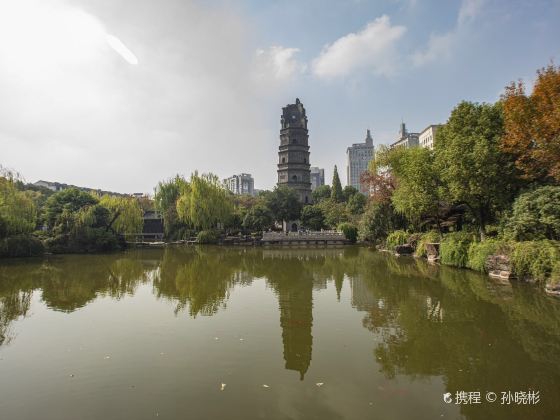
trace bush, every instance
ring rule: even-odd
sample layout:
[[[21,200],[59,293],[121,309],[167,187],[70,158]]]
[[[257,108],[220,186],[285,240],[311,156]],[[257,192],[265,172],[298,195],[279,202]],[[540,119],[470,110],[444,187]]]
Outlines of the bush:
[[[440,241],[440,234],[436,231],[428,231],[430,232],[423,233],[418,240],[415,249],[415,256],[420,257],[427,257],[426,244],[431,243],[436,243]]]
[[[405,231],[401,230],[397,230],[392,232],[387,236],[386,242],[386,246],[388,250],[394,250],[396,246],[406,244],[410,235],[410,234]]]
[[[200,244],[214,244],[218,243],[219,236],[218,232],[217,232],[213,230],[202,230],[204,231],[200,231],[197,235],[197,242]]]
[[[360,220],[359,227],[359,236],[361,240],[368,241],[375,244],[379,243],[385,239],[392,224],[391,218],[392,212],[390,205],[371,202],[366,208],[365,211]]]
[[[545,240],[541,241],[527,241],[514,243],[510,258],[512,263],[513,270],[516,276],[521,279],[530,279],[538,281],[542,281],[551,275],[554,267],[560,259],[560,246],[558,242]]]
[[[560,283],[560,261],[556,261],[553,266],[551,274],[548,282],[548,286],[551,287],[557,287]]]
[[[545,239],[560,240],[560,186],[545,186],[520,195],[514,202],[512,214],[507,221],[505,230],[507,235],[518,241],[527,241]]]
[[[116,250],[120,248],[119,241],[114,233],[103,228],[89,228],[83,228],[69,234],[59,234],[45,241],[45,245],[48,251],[56,254],[63,253],[84,253],[107,252]]]
[[[350,241],[351,243],[355,243],[357,239],[358,234],[358,230],[356,226],[350,223],[343,223],[338,226],[338,230],[343,232],[344,235],[346,239]]]
[[[0,240],[0,258],[5,257],[26,257],[39,256],[44,253],[44,246],[40,240],[30,235],[24,234],[4,238]]]
[[[442,264],[458,267],[467,267],[468,261],[468,252],[470,244],[474,241],[474,234],[467,232],[453,232],[444,236],[440,246],[440,260]]]
[[[507,243],[503,241],[492,239],[488,239],[481,242],[472,242],[468,249],[468,256],[467,267],[474,270],[482,272],[486,272],[486,262],[489,256],[499,253],[509,254],[509,247]]]

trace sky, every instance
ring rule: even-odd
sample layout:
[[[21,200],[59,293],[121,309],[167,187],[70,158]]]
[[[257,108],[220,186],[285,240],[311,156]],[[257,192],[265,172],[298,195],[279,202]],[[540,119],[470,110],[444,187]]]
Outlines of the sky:
[[[403,120],[410,131],[418,132],[431,124],[444,123],[459,101],[493,102],[499,99],[506,85],[521,78],[530,86],[538,69],[552,62],[560,64],[560,0],[236,0],[0,0],[0,166],[18,171],[29,183],[41,179],[125,193],[152,193],[157,182],[181,174],[187,177],[194,171],[214,173],[223,178],[242,172],[253,174],[257,189],[271,189],[275,184],[281,108],[299,98],[307,109],[311,165],[323,167],[329,184],[335,164],[345,185],[345,148],[364,139],[368,128],[372,130],[375,145],[392,143]]]

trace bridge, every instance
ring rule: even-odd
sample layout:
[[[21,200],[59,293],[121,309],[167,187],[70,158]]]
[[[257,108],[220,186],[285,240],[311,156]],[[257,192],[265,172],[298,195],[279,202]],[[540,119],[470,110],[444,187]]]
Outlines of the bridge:
[[[302,246],[315,245],[344,245],[348,243],[343,233],[335,231],[312,231],[308,232],[302,231],[290,232],[286,233],[282,232],[263,232],[263,236],[261,241],[262,245]]]

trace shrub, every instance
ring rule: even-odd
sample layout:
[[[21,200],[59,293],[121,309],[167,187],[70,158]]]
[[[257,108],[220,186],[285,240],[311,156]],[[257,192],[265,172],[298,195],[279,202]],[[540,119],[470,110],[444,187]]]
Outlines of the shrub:
[[[556,261],[553,266],[552,269],[548,284],[549,287],[555,287],[559,285],[560,285],[560,261]]]
[[[545,240],[541,241],[527,241],[514,243],[510,258],[512,263],[513,270],[517,277],[523,279],[530,279],[538,281],[542,281],[551,275],[553,268],[560,259],[560,246],[558,242]]]
[[[418,257],[427,257],[427,253],[426,246],[427,243],[435,243],[440,241],[440,234],[436,231],[430,231],[421,235],[417,243],[415,251],[415,255]]]
[[[483,272],[487,271],[486,266],[486,262],[489,256],[499,253],[509,254],[508,244],[503,241],[492,239],[488,239],[481,242],[472,242],[468,249],[468,256],[467,267],[474,270]]]
[[[514,202],[512,214],[507,221],[505,230],[507,235],[518,241],[526,241],[544,239],[560,240],[560,186],[545,186],[526,193],[521,194]]]
[[[217,232],[213,230],[201,230],[197,235],[197,242],[200,244],[215,244],[218,242],[219,236],[218,232]]]
[[[410,235],[410,234],[405,231],[401,230],[397,230],[392,232],[387,236],[386,242],[386,246],[388,250],[394,250],[396,246],[406,244]]]
[[[22,234],[0,239],[0,258],[5,257],[25,257],[38,256],[44,254],[44,246],[40,240],[30,235]]]
[[[350,241],[351,243],[355,243],[357,239],[358,234],[358,230],[356,226],[350,223],[343,223],[338,226],[338,230],[343,232],[344,235],[346,239]]]
[[[458,267],[467,267],[468,259],[468,252],[470,244],[474,241],[474,234],[467,232],[454,232],[446,235],[443,239],[440,246],[440,260],[442,264]]]
[[[365,211],[360,220],[359,227],[359,236],[361,240],[372,242],[374,244],[379,243],[386,238],[391,225],[391,214],[392,212],[390,206],[386,204],[375,203],[371,202],[366,208]]]

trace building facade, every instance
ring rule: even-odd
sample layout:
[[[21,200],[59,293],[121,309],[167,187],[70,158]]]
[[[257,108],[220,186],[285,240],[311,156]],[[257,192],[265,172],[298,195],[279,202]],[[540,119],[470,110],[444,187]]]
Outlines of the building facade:
[[[419,133],[411,133],[407,131],[406,126],[403,121],[400,126],[399,133],[399,137],[396,142],[392,143],[389,148],[393,149],[399,147],[403,147],[407,148],[411,147],[415,147],[419,145]]]
[[[254,180],[251,174],[243,173],[231,176],[223,181],[225,187],[233,193],[237,195],[243,195],[241,194],[251,195],[255,195]]]
[[[298,194],[299,198],[302,203],[310,203],[312,198],[311,193],[311,184],[309,156],[310,156],[308,140],[307,118],[305,108],[298,98],[295,104],[288,104],[283,110],[281,118],[281,122],[278,170],[278,186],[287,186],[294,189]]]
[[[324,168],[313,167],[311,167],[310,170],[311,189],[313,192],[316,188],[325,184]]]
[[[419,146],[433,150],[434,148],[434,144],[435,136],[437,131],[442,125],[430,125],[419,134]]]
[[[362,193],[367,192],[361,181],[362,174],[368,170],[368,165],[374,156],[374,148],[373,141],[370,130],[368,129],[364,143],[356,143],[347,148],[347,185],[352,186]]]

